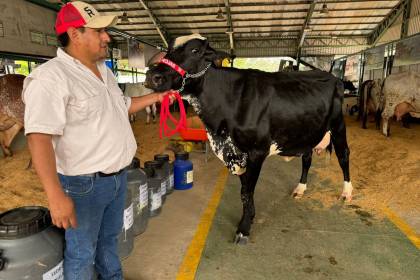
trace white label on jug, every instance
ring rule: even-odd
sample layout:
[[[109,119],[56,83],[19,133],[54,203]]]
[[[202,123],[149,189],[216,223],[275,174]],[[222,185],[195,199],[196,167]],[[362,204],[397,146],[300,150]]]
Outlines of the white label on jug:
[[[139,193],[140,209],[142,209],[147,206],[148,202],[148,191],[147,184],[142,184],[144,185],[140,185],[139,189]]]
[[[132,227],[133,223],[133,204],[131,203],[129,207],[124,210],[124,228],[125,230],[129,230]]]
[[[162,181],[161,186],[161,194],[163,197],[166,193],[166,181]]]
[[[159,193],[153,193],[152,197],[151,206],[151,211],[153,211],[159,208],[160,207],[161,207],[162,200],[161,199],[161,194]]]
[[[170,176],[170,184],[171,190],[174,186],[174,176],[173,172]]]
[[[189,171],[187,171],[186,174],[186,183],[188,184],[193,182],[193,170]]]
[[[64,279],[63,268],[63,261],[62,261],[53,268],[47,272],[43,274],[43,276],[42,280],[62,280]]]

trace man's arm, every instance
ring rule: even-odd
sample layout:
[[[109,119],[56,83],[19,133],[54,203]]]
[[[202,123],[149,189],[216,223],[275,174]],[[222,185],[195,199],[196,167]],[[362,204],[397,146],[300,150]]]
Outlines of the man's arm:
[[[135,113],[153,104],[158,102],[161,103],[165,95],[166,95],[172,92],[170,91],[169,91],[161,93],[159,92],[152,93],[144,96],[136,97],[131,97],[131,103],[130,107],[128,111],[130,114]],[[174,97],[170,96],[170,103],[172,104]]]
[[[75,228],[77,225],[76,216],[72,199],[65,194],[58,179],[56,167],[55,156],[52,143],[52,136],[48,134],[36,133],[27,134],[28,144],[32,158],[33,165],[40,179],[46,193],[53,224],[66,229],[70,227]]]

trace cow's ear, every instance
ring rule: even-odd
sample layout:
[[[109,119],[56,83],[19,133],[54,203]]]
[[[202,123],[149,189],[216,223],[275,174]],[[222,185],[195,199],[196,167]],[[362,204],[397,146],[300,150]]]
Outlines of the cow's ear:
[[[207,42],[207,46],[204,53],[204,57],[206,61],[216,62],[217,61],[222,60],[225,58],[229,58],[230,56],[228,53],[220,51],[217,51],[210,47]]]

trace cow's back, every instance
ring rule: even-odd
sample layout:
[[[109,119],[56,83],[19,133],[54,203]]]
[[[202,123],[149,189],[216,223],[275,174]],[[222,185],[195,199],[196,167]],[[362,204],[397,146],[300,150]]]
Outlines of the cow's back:
[[[329,73],[317,70],[304,72],[284,72],[270,73],[254,70],[220,69],[216,73],[209,72],[211,77],[204,84],[205,90],[201,100],[201,116],[207,127],[214,132],[226,131],[232,138],[239,149],[245,150],[253,146],[268,146],[274,141],[283,149],[291,154],[296,154],[302,152],[302,147],[314,147],[322,138],[329,129],[331,117],[338,118],[342,111],[343,85],[341,81]]]
[[[23,124],[24,109],[24,105],[22,101],[21,96],[23,86],[23,82],[26,76],[14,74],[9,74],[4,76],[0,77],[0,115],[5,115],[9,117],[14,119],[22,124]]]
[[[420,74],[413,72],[402,72],[398,73],[392,74],[386,78],[383,88],[383,93],[385,101],[385,106],[384,108],[385,114],[393,115],[395,106],[401,103],[406,102],[413,106],[416,110],[416,112],[420,112]]]

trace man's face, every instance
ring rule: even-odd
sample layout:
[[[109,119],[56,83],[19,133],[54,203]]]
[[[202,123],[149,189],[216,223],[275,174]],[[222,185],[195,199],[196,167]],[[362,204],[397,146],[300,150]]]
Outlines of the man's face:
[[[108,43],[110,42],[110,38],[104,28],[100,29],[85,28],[85,31],[80,33],[80,46],[86,53],[86,55],[96,61],[101,60],[106,58],[108,53]]]

